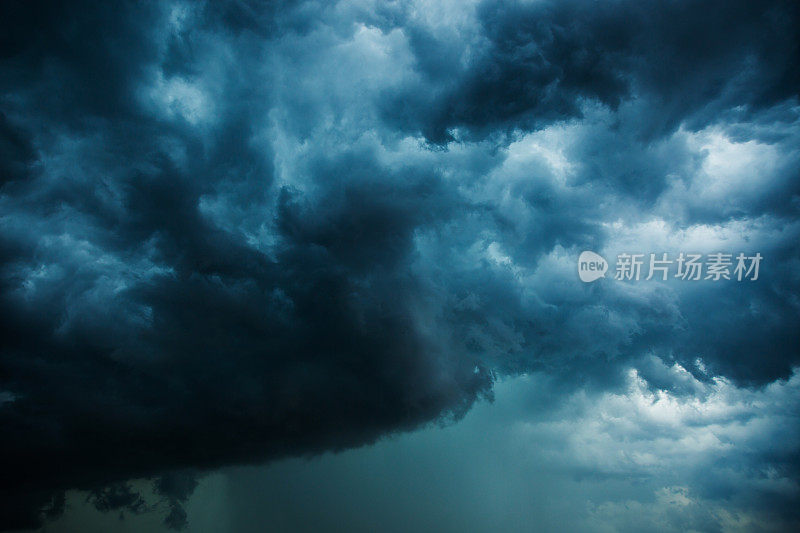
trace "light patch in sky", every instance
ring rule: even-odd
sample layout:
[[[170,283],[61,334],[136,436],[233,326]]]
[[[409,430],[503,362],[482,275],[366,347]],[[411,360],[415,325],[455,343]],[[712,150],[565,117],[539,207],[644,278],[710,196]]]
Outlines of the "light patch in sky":
[[[145,92],[146,98],[161,114],[170,119],[181,118],[194,126],[210,121],[214,115],[214,111],[212,102],[199,83],[179,76],[165,78],[162,73],[158,72],[152,86]]]

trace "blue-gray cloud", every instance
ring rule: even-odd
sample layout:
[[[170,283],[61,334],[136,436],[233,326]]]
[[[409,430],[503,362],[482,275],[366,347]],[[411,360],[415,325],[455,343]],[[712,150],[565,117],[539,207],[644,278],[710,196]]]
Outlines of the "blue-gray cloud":
[[[355,1],[326,5],[312,2],[126,3],[116,6],[4,3],[0,75],[0,257],[0,375],[3,470],[1,527],[35,526],[49,501],[51,516],[64,506],[59,490],[90,489],[99,508],[140,510],[127,479],[149,477],[172,510],[167,521],[178,527],[186,521],[180,505],[195,485],[185,472],[356,446],[430,421],[462,416],[480,397],[490,397],[495,376],[534,371],[548,375],[563,394],[624,388],[630,367],[660,375],[644,356],[679,364],[704,384],[718,377],[756,388],[790,376],[799,359],[798,148],[797,7],[794,3],[622,2],[601,6],[585,2],[388,4]],[[758,251],[766,256],[760,280],[752,283],[578,283],[574,260],[583,248],[601,252]],[[663,386],[680,396],[698,392],[668,379]],[[790,478],[798,465],[786,460]]]

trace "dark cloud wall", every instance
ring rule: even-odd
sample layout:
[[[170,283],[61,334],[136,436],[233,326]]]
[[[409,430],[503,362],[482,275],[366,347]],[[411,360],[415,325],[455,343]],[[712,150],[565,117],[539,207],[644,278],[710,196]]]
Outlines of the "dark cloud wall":
[[[181,527],[194,473],[215,467],[353,447],[434,421],[458,419],[480,398],[491,397],[495,376],[535,371],[549,374],[565,392],[622,387],[627,369],[648,354],[683,365],[703,381],[719,375],[756,388],[790,376],[800,357],[798,291],[798,5],[794,2],[540,2],[427,6],[398,3],[131,2],[100,4],[4,2],[1,9],[0,120],[0,424],[3,429],[0,528],[32,527],[63,509],[63,489],[88,489],[97,508],[140,512],[139,498],[125,481],[148,477],[170,508],[169,525]],[[688,246],[762,252],[767,258],[758,284],[578,284],[573,260],[583,248],[614,253],[630,245],[654,252]]]
[[[448,43],[452,35],[437,35],[412,25],[410,38],[421,79],[395,100],[388,100],[387,114],[401,127],[422,132],[433,143],[452,141],[454,130],[468,138],[540,127],[553,121],[582,115],[581,101],[594,100],[616,109],[622,101],[633,98],[647,101],[648,109],[635,132],[647,140],[671,132],[682,123],[698,128],[714,121],[716,116],[743,105],[751,112],[798,96],[798,8],[795,2],[671,2],[667,1],[594,3],[577,0],[562,2],[482,2],[475,8],[478,26],[474,39],[464,38]]]
[[[361,444],[387,432],[410,428],[448,412],[458,415],[490,387],[490,374],[475,357],[463,357],[425,338],[412,315],[417,282],[405,273],[412,230],[447,216],[432,199],[449,194],[437,185],[436,172],[400,170],[393,184],[364,153],[337,161],[321,161],[314,171],[321,184],[338,175],[340,180],[312,204],[288,188],[273,188],[269,155],[249,147],[256,113],[269,102],[252,102],[270,95],[222,72],[214,128],[198,132],[185,122],[146,115],[137,102],[146,70],[175,62],[176,46],[187,48],[184,69],[199,68],[217,39],[233,41],[230,49],[251,67],[258,61],[249,55],[265,28],[250,28],[233,13],[221,17],[223,28],[204,31],[217,14],[201,11],[195,35],[157,36],[170,6],[133,4],[114,7],[43,6],[44,20],[29,6],[7,5],[4,20],[14,29],[7,47],[4,131],[4,165],[11,171],[4,188],[2,386],[15,398],[2,407],[2,424],[14,438],[4,439],[4,527],[31,526],[48,490],[96,484],[159,471],[261,459]],[[236,215],[259,210],[258,221],[276,232],[270,255],[249,247],[239,229],[221,228],[201,212],[201,199],[218,195]],[[131,504],[112,491],[96,501],[106,509]],[[168,152],[173,142],[185,153],[178,163]],[[31,286],[23,281],[33,270],[42,274]],[[224,59],[217,67],[236,69]]]

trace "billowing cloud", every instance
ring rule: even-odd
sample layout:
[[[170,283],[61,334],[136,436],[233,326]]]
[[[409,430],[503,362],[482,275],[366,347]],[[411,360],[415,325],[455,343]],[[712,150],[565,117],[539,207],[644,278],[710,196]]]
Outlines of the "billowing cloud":
[[[536,371],[553,380],[553,395],[612,394],[629,386],[631,368],[666,380],[659,364],[684,369],[688,377],[664,385],[681,403],[723,385],[773,388],[800,363],[798,150],[797,7],[794,3],[618,2],[600,6],[586,2],[374,3],[354,0],[329,5],[315,2],[125,3],[117,6],[5,3],[0,72],[0,318],[0,423],[3,429],[0,527],[30,527],[64,509],[63,490],[83,488],[99,508],[140,512],[144,505],[127,480],[148,477],[171,510],[167,521],[178,528],[187,521],[182,506],[196,484],[191,475],[211,468],[353,447],[434,421],[460,418],[480,398],[491,397],[495,377]],[[758,282],[577,282],[575,260],[584,248],[612,257],[621,252],[760,252],[766,258]],[[788,454],[786,479],[796,479],[795,455]]]

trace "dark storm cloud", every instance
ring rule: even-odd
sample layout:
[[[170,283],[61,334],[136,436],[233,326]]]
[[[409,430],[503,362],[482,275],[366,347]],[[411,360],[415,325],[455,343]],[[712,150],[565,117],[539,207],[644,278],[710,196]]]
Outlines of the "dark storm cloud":
[[[446,143],[458,129],[462,138],[541,127],[553,121],[581,116],[583,100],[596,101],[616,109],[627,98],[643,99],[649,108],[636,130],[646,140],[671,132],[683,121],[691,127],[702,127],[723,112],[740,106],[754,111],[798,96],[800,84],[796,66],[800,60],[797,35],[800,31],[800,13],[795,2],[658,1],[645,3],[633,1],[600,3],[580,1],[505,2],[489,0],[477,5],[480,39],[450,42],[414,25],[410,32],[421,80],[386,106],[387,116],[402,128],[420,131],[433,143]]]
[[[31,171],[31,167],[35,162],[36,156],[31,140],[12,126],[5,115],[0,114],[0,166],[0,176],[4,183],[14,181],[24,180]]]
[[[3,429],[0,527],[31,526],[64,508],[63,489],[84,488],[97,508],[138,512],[145,506],[127,480],[155,477],[154,490],[168,505],[167,523],[178,528],[187,522],[182,506],[196,483],[187,471],[351,447],[467,411],[479,397],[490,395],[494,373],[547,372],[564,390],[620,385],[626,368],[647,352],[691,366],[699,356],[720,374],[758,385],[787,376],[798,360],[796,292],[796,118],[796,4],[588,3],[480,4],[457,28],[427,23],[402,6],[248,3],[5,4],[0,77],[1,288],[0,423]],[[654,285],[581,286],[563,274],[576,250],[618,246],[612,224],[621,219],[635,227],[650,213],[661,214],[683,231],[696,225],[763,222],[754,236],[771,261],[762,284],[736,292]],[[728,138],[754,142],[779,164],[764,171],[761,196],[744,186],[724,205],[702,181],[708,156],[689,133],[717,123],[739,128]],[[759,341],[766,336],[774,341],[767,354]]]
[[[148,116],[141,111],[141,85],[153,63],[163,59],[169,74],[182,64],[181,76],[201,68],[211,45],[201,25],[165,39],[158,35],[170,13],[166,6],[41,6],[43,18],[32,7],[5,3],[5,23],[12,30],[4,46],[4,102],[27,131],[3,116],[4,228],[2,388],[15,398],[3,406],[3,527],[33,526],[51,490],[86,487],[177,468],[246,461],[351,446],[467,408],[491,383],[486,371],[477,369],[475,359],[458,357],[425,339],[411,314],[416,283],[404,274],[413,229],[443,216],[419,198],[442,196],[435,173],[400,175],[395,186],[376,179],[382,170],[365,155],[316,169],[322,183],[338,174],[341,186],[311,205],[285,190],[269,201],[271,174],[269,156],[248,147],[254,128],[252,117],[265,105],[266,91],[254,101],[251,86],[218,79],[228,99],[218,103],[214,132],[199,135],[180,120],[167,124],[161,115]],[[247,245],[243,235],[217,227],[201,211],[201,198],[223,197],[236,213],[261,210],[260,222],[273,220],[280,241],[271,258]],[[251,67],[257,63],[246,54],[258,48],[250,8],[239,3],[223,9],[219,23]],[[119,483],[94,491],[97,508],[140,510],[138,496]],[[34,146],[64,159],[42,163],[52,169],[34,183],[21,183],[37,164]],[[170,497],[169,524],[182,525],[181,495]],[[355,170],[351,162],[371,173],[360,183],[346,183]],[[43,277],[26,288],[21,280],[37,268]],[[176,164],[165,152],[175,144],[184,154]]]

